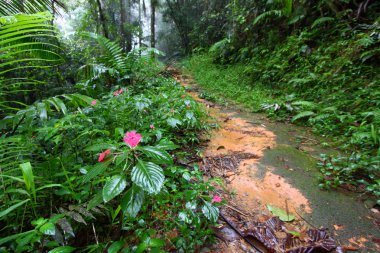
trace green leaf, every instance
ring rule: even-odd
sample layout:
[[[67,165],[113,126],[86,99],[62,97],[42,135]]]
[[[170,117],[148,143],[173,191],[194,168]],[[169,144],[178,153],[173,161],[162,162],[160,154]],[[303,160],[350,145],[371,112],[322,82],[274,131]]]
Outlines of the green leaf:
[[[210,221],[215,222],[216,222],[219,216],[219,209],[211,204],[210,202],[206,202],[205,200],[205,204],[202,208],[202,211],[203,213]]]
[[[289,214],[284,210],[283,210],[280,208],[267,204],[267,207],[270,212],[276,216],[278,216],[280,220],[284,221],[285,222],[289,222],[294,220],[295,218],[295,216],[289,213]]]
[[[28,162],[26,163],[20,164],[20,168],[21,168],[24,180],[24,182],[28,191],[33,194],[34,198],[36,198],[35,193],[35,188],[34,177],[32,167],[30,162]]]
[[[99,144],[95,144],[85,148],[85,151],[104,151],[108,149],[116,149],[116,147],[114,145],[105,143],[99,143],[101,144],[97,143]]]
[[[118,195],[123,192],[127,185],[127,181],[125,180],[123,176],[117,175],[115,176],[114,176],[109,180],[106,183],[103,189],[103,198],[104,202],[107,202],[111,200]]]
[[[141,147],[140,149],[143,153],[149,157],[153,158],[157,163],[162,164],[172,164],[173,162],[173,160],[170,154],[164,150],[156,147],[148,146],[143,146],[145,147]]]
[[[37,108],[39,115],[39,116],[41,120],[46,120],[47,118],[47,111],[46,104],[44,103],[37,103]]]
[[[55,227],[53,223],[47,222],[49,223],[46,223],[39,228],[39,231],[44,234],[47,235],[55,235]]]
[[[64,187],[60,184],[47,184],[49,185],[45,185],[36,189],[36,192],[47,188],[60,187]]]
[[[31,230],[29,231],[13,235],[8,236],[3,238],[0,238],[0,245],[4,244],[10,241],[12,241],[20,237],[29,235],[29,234],[37,232],[35,230]]]
[[[60,246],[62,247],[58,247],[49,251],[48,253],[70,253],[74,251],[75,249],[75,248],[68,246]]]
[[[127,192],[124,196],[121,201],[121,206],[124,213],[125,214],[130,217],[135,218],[140,210],[144,200],[144,192],[139,186],[135,185],[133,185]]]
[[[139,160],[138,161],[138,162],[132,171],[132,181],[150,194],[155,194],[159,193],[162,187],[164,180],[164,176],[162,168],[155,164],[150,162],[146,162]]]
[[[154,147],[165,150],[173,150],[178,148],[179,146],[174,144],[173,142],[166,139],[162,139],[159,143],[159,144]]]
[[[100,162],[93,166],[93,168],[88,170],[87,175],[86,173],[83,177],[83,183],[86,183],[90,181],[94,178],[101,174],[106,170],[108,165],[113,161],[110,160],[108,160],[104,162]]]
[[[181,121],[175,118],[171,118],[167,119],[167,121],[168,125],[174,128],[175,127],[178,125],[181,125]]]
[[[11,212],[22,205],[31,200],[29,199],[22,201],[14,205],[13,205],[7,209],[3,211],[0,212],[0,219],[4,216]]]
[[[124,244],[124,242],[122,241],[116,241],[114,242],[113,242],[107,250],[107,253],[115,253],[119,252],[120,248],[121,250]]]

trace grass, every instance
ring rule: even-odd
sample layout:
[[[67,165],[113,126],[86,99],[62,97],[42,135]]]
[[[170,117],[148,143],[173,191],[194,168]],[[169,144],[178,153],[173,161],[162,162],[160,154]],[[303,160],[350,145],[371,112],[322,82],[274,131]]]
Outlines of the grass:
[[[229,65],[225,66],[214,64],[211,55],[195,55],[183,62],[186,71],[193,76],[196,81],[204,91],[211,93],[212,95],[216,95],[243,105],[251,111],[257,112],[261,109],[261,105],[265,103],[272,104],[279,100],[275,100],[269,90],[264,88],[260,83],[252,85],[252,81],[246,73],[246,66],[242,64]]]

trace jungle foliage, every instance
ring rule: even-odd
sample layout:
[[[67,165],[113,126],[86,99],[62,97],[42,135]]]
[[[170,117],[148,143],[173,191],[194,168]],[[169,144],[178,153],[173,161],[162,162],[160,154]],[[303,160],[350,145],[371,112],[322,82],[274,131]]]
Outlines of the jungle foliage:
[[[53,22],[54,15],[66,10],[57,7],[58,1],[24,0],[21,5],[19,1],[9,1],[0,4],[0,112],[2,117],[0,123],[0,252],[126,252],[163,251],[191,252],[196,250],[207,241],[213,241],[213,233],[210,225],[216,222],[219,212],[210,195],[217,181],[205,181],[198,167],[179,163],[196,154],[196,146],[200,134],[208,129],[203,108],[185,93],[184,89],[168,75],[157,57],[161,52],[153,48],[142,47],[132,50],[127,50],[124,43],[114,41],[91,30],[78,30],[70,41],[62,40]],[[193,154],[183,147],[192,148]]]

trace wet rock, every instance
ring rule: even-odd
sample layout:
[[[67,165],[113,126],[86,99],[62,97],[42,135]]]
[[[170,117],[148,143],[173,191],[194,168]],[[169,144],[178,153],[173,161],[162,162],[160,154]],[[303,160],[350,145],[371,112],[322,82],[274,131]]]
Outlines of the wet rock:
[[[240,236],[232,229],[228,227],[224,227],[224,228],[220,230],[220,233],[223,238],[227,241],[231,241],[230,242],[240,239]]]

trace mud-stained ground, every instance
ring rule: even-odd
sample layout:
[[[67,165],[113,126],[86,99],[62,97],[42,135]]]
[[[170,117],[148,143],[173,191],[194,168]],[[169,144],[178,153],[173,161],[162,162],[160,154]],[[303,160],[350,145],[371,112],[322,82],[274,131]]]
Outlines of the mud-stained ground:
[[[253,222],[263,222],[274,215],[268,210],[267,205],[278,207],[295,217],[294,221],[285,223],[287,228],[297,234],[301,234],[309,228],[327,228],[330,234],[343,249],[353,252],[380,252],[380,233],[378,227],[371,200],[363,202],[357,194],[346,192],[341,190],[328,192],[318,189],[318,171],[316,167],[316,160],[320,152],[335,152],[322,149],[318,144],[322,141],[308,133],[308,130],[291,125],[273,122],[258,114],[246,113],[237,108],[225,108],[199,98],[196,85],[190,77],[178,75],[177,80],[188,89],[190,95],[206,107],[210,115],[219,123],[219,127],[212,132],[210,137],[205,140],[206,144],[202,159],[201,166],[207,177],[221,177],[225,182],[224,186],[219,188],[218,193],[228,203],[221,208],[221,213],[240,229],[244,229]],[[216,231],[219,243],[208,248],[204,248],[202,252],[257,252],[253,247],[242,239],[222,218]]]

